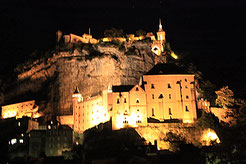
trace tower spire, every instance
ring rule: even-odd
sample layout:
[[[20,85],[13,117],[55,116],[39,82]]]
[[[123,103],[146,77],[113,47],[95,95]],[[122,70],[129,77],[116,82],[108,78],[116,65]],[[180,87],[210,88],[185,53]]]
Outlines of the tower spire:
[[[161,21],[160,17],[159,20],[159,31],[163,31]]]

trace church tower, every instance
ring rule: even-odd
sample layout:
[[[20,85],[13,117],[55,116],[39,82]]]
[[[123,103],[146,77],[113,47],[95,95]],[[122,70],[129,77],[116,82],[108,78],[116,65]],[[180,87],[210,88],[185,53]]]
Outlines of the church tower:
[[[161,19],[159,19],[159,31],[157,33],[157,40],[160,40],[162,45],[163,44],[165,43],[165,31],[163,31],[161,21]]]

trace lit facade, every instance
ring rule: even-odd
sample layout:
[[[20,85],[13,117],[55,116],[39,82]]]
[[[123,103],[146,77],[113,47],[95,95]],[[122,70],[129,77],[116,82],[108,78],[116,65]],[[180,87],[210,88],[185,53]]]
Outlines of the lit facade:
[[[39,106],[35,105],[35,100],[30,100],[32,101],[29,101],[13,104],[2,106],[2,118],[6,119],[7,118],[15,117],[18,118],[22,118],[24,116],[30,117],[37,118],[41,116],[41,113],[38,113],[38,107]]]
[[[146,95],[147,111],[147,117],[151,117],[163,121],[169,119],[176,119],[181,120],[186,123],[193,123],[197,116],[196,111],[195,94],[194,75],[188,74],[173,64],[158,64],[150,71],[143,76],[144,86]]]
[[[94,97],[84,99],[77,89],[73,95],[74,132],[82,134],[84,131],[97,125],[112,120],[112,129],[115,130],[127,127],[147,126],[147,118],[153,118],[163,122],[167,120],[177,120],[178,122],[189,123],[193,123],[197,119],[196,111],[195,98],[194,75],[186,73],[174,64],[158,64],[143,76],[143,85],[136,84],[135,86],[113,86],[107,90],[102,91],[102,93]]]

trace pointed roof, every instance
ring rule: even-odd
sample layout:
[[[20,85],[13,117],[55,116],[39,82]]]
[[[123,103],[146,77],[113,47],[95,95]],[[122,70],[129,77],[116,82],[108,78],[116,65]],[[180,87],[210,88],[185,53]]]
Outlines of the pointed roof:
[[[76,88],[74,92],[74,94],[79,94],[79,92],[80,94],[79,89],[77,85]]]
[[[174,63],[170,63],[164,64],[160,63],[156,65],[151,69],[151,70],[144,74],[145,75],[163,75],[178,74],[191,74],[187,72],[175,64]]]
[[[159,32],[162,31],[163,31],[161,21],[161,19],[159,19]]]

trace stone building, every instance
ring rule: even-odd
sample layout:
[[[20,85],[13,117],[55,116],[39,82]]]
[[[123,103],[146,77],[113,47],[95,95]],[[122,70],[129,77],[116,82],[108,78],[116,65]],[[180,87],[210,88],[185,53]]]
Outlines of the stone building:
[[[81,138],[76,134],[83,134],[84,131],[93,127],[101,123],[112,121],[112,129],[115,130],[127,127],[147,126],[147,121],[149,117],[164,123],[168,120],[172,120],[183,123],[192,123],[197,119],[196,111],[195,98],[194,75],[189,74],[174,64],[156,64],[150,71],[143,75],[143,84],[129,85],[113,86],[103,91],[98,95],[93,97],[83,98],[79,92],[78,87],[73,95],[74,127],[75,137]]]
[[[43,130],[34,130],[30,132],[29,151],[29,155],[33,157],[38,157],[41,153],[45,153],[46,156],[62,156],[62,152],[66,151],[70,151],[72,148],[72,137],[73,135],[72,130],[69,126],[63,125],[62,126],[58,126],[58,128],[54,128]]]
[[[160,19],[159,28],[159,29],[157,33],[157,40],[153,40],[152,48],[152,52],[157,55],[160,56],[164,51],[166,39],[165,38],[165,32],[162,28],[161,20]]]
[[[41,116],[41,113],[38,113],[39,106],[35,105],[35,100],[31,100],[31,101],[22,102],[14,104],[13,104],[2,106],[2,118],[8,118],[12,117],[21,118],[24,116],[30,117],[37,118]]]

